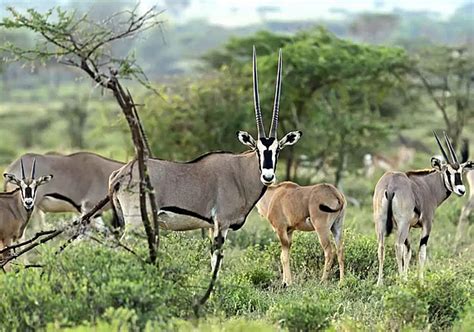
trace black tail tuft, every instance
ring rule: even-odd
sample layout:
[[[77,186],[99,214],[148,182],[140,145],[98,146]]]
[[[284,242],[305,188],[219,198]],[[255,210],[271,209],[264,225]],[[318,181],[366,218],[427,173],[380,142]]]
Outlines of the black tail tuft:
[[[393,216],[392,203],[395,193],[388,193],[386,190],[385,195],[388,201],[387,213],[386,226],[386,236],[389,236],[393,230]]]

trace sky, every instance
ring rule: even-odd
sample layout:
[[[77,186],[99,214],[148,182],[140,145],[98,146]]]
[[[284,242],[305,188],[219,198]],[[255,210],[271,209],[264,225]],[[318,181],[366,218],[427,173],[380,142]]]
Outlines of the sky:
[[[279,8],[279,11],[268,15],[269,18],[281,20],[331,18],[337,17],[333,9],[343,9],[350,12],[376,11],[383,12],[390,12],[396,8],[414,11],[432,11],[438,13],[441,18],[448,18],[459,7],[467,3],[473,3],[474,0],[324,0],[260,0],[256,1],[248,0],[191,0],[191,6],[186,9],[184,15],[182,15],[181,20],[185,20],[193,18],[205,18],[214,23],[227,26],[240,26],[259,22],[261,18],[256,10],[258,7],[267,6],[274,6]],[[145,0],[145,3],[152,3],[152,0]]]
[[[145,9],[157,4],[160,9],[167,7],[166,3],[174,3],[191,2],[184,10],[178,10],[180,17],[173,17],[173,21],[184,22],[188,20],[202,18],[219,25],[229,26],[241,26],[261,22],[262,16],[256,10],[260,7],[277,7],[278,11],[267,14],[266,18],[278,20],[292,20],[334,18],[338,16],[334,9],[342,9],[349,12],[362,12],[367,11],[390,12],[396,8],[414,11],[431,11],[437,13],[440,18],[448,18],[458,8],[464,4],[474,2],[474,0],[140,0],[140,5]],[[24,8],[33,7],[49,8],[60,3],[64,4],[76,1],[81,4],[94,3],[94,0],[0,0],[0,17],[2,13],[1,9],[7,5],[17,5]],[[131,0],[98,0],[102,2],[108,1],[112,3]],[[170,9],[169,14],[173,14]]]

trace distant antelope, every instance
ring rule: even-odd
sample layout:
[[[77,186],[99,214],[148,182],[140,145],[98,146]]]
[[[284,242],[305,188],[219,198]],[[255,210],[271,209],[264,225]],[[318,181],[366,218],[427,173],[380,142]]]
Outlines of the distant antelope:
[[[6,181],[12,184],[17,188],[13,192],[0,193],[0,249],[7,247],[22,237],[23,233],[33,211],[35,202],[37,198],[37,191],[40,186],[50,181],[53,177],[53,175],[42,176],[35,179],[36,164],[33,160],[30,176],[26,177],[22,160],[20,160],[21,178],[17,178],[14,174],[4,173],[4,177]]]
[[[379,154],[365,154],[363,160],[365,177],[372,178],[377,168],[383,171],[392,171],[411,163],[413,161],[415,154],[415,149],[404,146],[402,146],[397,149],[397,152],[395,156],[391,158],[385,157]]]
[[[292,182],[285,182],[269,187],[264,195],[257,204],[258,213],[268,219],[279,238],[281,245],[281,261],[283,273],[283,285],[290,285],[292,281],[290,266],[290,252],[293,231],[316,231],[321,245],[324,251],[325,262],[321,281],[327,280],[334,256],[330,233],[334,236],[336,245],[340,276],[340,283],[343,279],[344,274],[343,241],[342,243],[343,224],[346,204],[344,196],[337,188],[329,184],[318,184],[310,186],[301,186]]]
[[[268,138],[266,137],[259,101],[256,53],[253,49],[253,92],[258,136],[256,140],[247,132],[239,131],[237,135],[240,142],[251,148],[251,151],[238,154],[223,152],[212,152],[186,163],[180,163],[152,158],[148,162],[148,169],[152,184],[156,192],[156,204],[159,210],[159,220],[162,227],[176,231],[180,231],[204,228],[213,228],[212,263],[214,280],[222,257],[221,251],[229,229],[238,230],[243,226],[249,213],[265,192],[268,186],[276,181],[275,171],[280,151],[286,146],[295,144],[303,134],[298,131],[290,132],[281,139],[277,140],[277,132],[282,74],[282,55],[280,49],[272,121]],[[127,223],[140,218],[138,186],[139,177],[137,163],[130,162],[112,175],[110,181],[111,200],[119,218]]]
[[[389,235],[394,227],[398,229],[395,241],[396,255],[400,277],[406,278],[411,257],[411,250],[408,238],[410,228],[422,227],[419,255],[419,276],[423,279],[423,269],[426,258],[426,249],[436,208],[449,197],[452,192],[459,196],[463,196],[466,190],[462,180],[463,172],[474,167],[471,161],[459,163],[454,149],[445,132],[445,139],[451,158],[449,158],[436,133],[434,134],[446,162],[436,156],[431,159],[433,169],[428,170],[405,172],[386,172],[376,185],[373,199],[374,217],[376,232],[378,239],[378,253],[379,267],[378,286],[383,284],[384,237]]]
[[[124,163],[106,158],[90,152],[79,152],[70,155],[50,154],[41,154],[29,153],[23,155],[8,166],[6,172],[13,174],[18,177],[21,171],[21,163],[27,165],[32,164],[34,159],[38,161],[38,172],[45,174],[51,173],[54,174],[54,178],[47,186],[39,188],[36,199],[36,204],[40,212],[50,212],[54,213],[61,212],[74,212],[84,214],[108,194],[108,180],[111,173],[124,165]],[[13,189],[12,184],[7,181],[5,184],[5,190],[9,191]],[[106,205],[105,210],[110,208],[110,205]]]

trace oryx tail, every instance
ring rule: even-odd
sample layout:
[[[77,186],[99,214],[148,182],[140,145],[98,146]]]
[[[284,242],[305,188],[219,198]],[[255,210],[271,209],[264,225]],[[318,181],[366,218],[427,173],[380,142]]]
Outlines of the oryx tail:
[[[395,193],[391,192],[385,191],[386,207],[387,211],[385,225],[385,236],[389,236],[393,230],[393,206],[392,206]]]

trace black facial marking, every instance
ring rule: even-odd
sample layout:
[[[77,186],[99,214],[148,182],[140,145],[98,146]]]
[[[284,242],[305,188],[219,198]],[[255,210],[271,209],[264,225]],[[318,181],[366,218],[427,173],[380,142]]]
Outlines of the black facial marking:
[[[261,137],[263,138],[260,138],[261,143],[266,147],[268,148],[274,143],[275,139],[276,138],[270,137],[271,138],[267,138]]]
[[[29,186],[25,188],[25,198],[31,198],[32,196],[32,191],[31,186],[30,188]]]
[[[263,151],[264,158],[263,163],[263,168],[266,169],[273,169],[273,166],[272,153],[270,150],[267,150]]]
[[[454,184],[457,185],[462,185],[462,182],[460,173],[457,173],[457,171],[454,175],[455,177]]]
[[[427,245],[429,237],[429,235],[424,236],[422,239],[421,237],[420,243],[420,247],[424,245]]]

